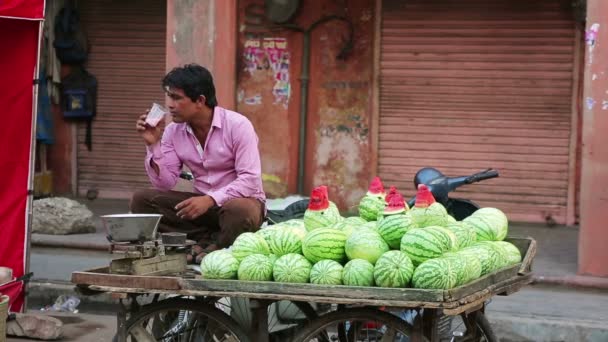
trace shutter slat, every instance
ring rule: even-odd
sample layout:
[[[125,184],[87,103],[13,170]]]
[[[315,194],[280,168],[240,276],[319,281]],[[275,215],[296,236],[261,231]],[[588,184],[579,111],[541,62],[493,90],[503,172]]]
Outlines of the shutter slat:
[[[561,223],[565,223],[568,186],[569,149],[571,130],[571,105],[574,52],[574,24],[568,0],[497,0],[493,1],[477,0],[384,0],[383,5],[380,74],[380,104],[378,170],[384,182],[396,186],[409,196],[413,195],[412,178],[421,167],[433,166],[450,176],[466,175],[491,167],[498,169],[501,177],[477,184],[463,187],[453,196],[471,199],[483,206],[493,206],[504,210],[512,220],[544,221],[548,214]]]
[[[83,194],[90,189],[98,189],[100,197],[128,198],[135,190],[149,187],[150,183],[144,169],[144,161],[146,150],[143,142],[134,130],[136,118],[155,102],[164,103],[164,96],[160,84],[165,71],[166,17],[166,2],[159,0],[137,0],[121,2],[110,2],[102,0],[83,1],[80,6],[82,23],[86,31],[91,49],[87,69],[97,77],[99,86],[97,116],[93,123],[93,149],[89,152],[84,144],[86,125],[78,125],[78,149],[77,153],[78,181],[78,193]]]

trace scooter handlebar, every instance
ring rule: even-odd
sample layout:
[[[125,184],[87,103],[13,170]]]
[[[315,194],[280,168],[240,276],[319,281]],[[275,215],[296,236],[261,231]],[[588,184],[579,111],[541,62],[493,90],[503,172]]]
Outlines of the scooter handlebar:
[[[497,170],[489,169],[486,170],[470,176],[466,178],[466,183],[469,184],[477,182],[488,179],[499,177],[499,174]]]

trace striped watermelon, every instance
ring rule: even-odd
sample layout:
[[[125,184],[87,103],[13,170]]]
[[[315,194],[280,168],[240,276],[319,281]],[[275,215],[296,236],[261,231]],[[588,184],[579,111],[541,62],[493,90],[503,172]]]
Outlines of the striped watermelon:
[[[374,264],[380,256],[389,250],[389,247],[378,232],[367,229],[360,229],[355,231],[346,239],[345,249],[347,257],[351,260],[354,259],[361,259],[366,260],[372,264]]]
[[[339,263],[333,260],[321,260],[313,265],[310,274],[310,282],[314,284],[331,285],[342,285],[342,278],[343,266]]]
[[[274,265],[274,264],[278,258],[278,256],[274,254],[270,254],[269,256],[268,254],[269,259],[273,265]]]
[[[520,250],[514,245],[511,243],[504,241],[497,241],[493,243],[500,247],[504,250],[505,250],[509,266],[510,265],[516,264],[521,262],[522,258]]]
[[[325,259],[333,260],[341,263],[345,258],[345,249],[346,235],[341,231],[329,228],[319,228],[307,233],[302,243],[302,248],[303,254],[310,262],[315,263]]]
[[[282,222],[275,226],[278,226],[282,229],[289,230],[293,232],[300,237],[301,241],[307,233],[303,220],[299,219],[293,219],[286,221]]]
[[[472,246],[479,246],[486,247],[495,251],[498,255],[494,269],[495,270],[505,267],[509,265],[509,259],[510,257],[508,251],[502,246],[496,244],[496,241],[481,241],[476,243]]]
[[[376,262],[374,269],[374,278],[376,286],[385,287],[393,287],[402,288],[407,287],[412,277],[414,270],[413,264],[409,257],[404,253],[400,251],[388,251],[381,256]]]
[[[445,226],[448,222],[448,214],[445,208],[441,204],[436,202],[432,194],[426,185],[422,184],[419,184],[414,207],[408,211],[416,225],[421,228],[431,226]]]
[[[231,252],[225,249],[224,249],[211,252],[202,259],[200,268],[203,279],[234,279],[237,277],[237,273],[239,266],[239,261],[235,258]]]
[[[348,262],[344,267],[343,272],[342,281],[344,285],[355,286],[374,286],[374,267],[371,263],[366,260],[360,259],[353,259]]]
[[[373,221],[377,220],[377,216],[384,209],[385,205],[385,190],[383,185],[379,177],[374,177],[369,186],[366,195],[360,200],[358,208],[360,217],[367,221]]]
[[[449,223],[457,222],[457,221],[453,216],[449,215],[448,215],[447,219],[449,225]]]
[[[466,283],[469,277],[466,262],[466,257],[458,255],[454,255],[451,253],[445,253],[441,258],[446,260],[450,265],[451,270],[456,273],[456,284],[453,286],[459,286]],[[473,256],[467,256],[471,258]]]
[[[457,249],[461,249],[469,246],[476,242],[476,238],[477,236],[475,230],[466,223],[462,222],[455,221],[447,224],[446,228],[453,232],[456,237],[457,241]]]
[[[346,237],[350,236],[350,234],[361,226],[356,226],[350,223],[346,220],[342,220],[342,221],[336,223],[328,227],[329,228],[338,230],[342,231],[345,235]]]
[[[416,227],[409,215],[399,214],[393,215],[388,215],[381,219],[378,223],[377,229],[382,238],[385,240],[391,249],[399,249],[403,235],[408,231]]]
[[[286,227],[283,229],[279,229],[274,232],[270,237],[269,241],[269,245],[271,252],[279,257],[283,255],[291,253],[302,254],[302,239],[292,228]]]
[[[258,235],[255,233],[247,232],[239,235],[235,240],[231,248],[232,253],[237,260],[241,261],[247,256],[253,254],[259,254],[266,255],[270,254],[270,250],[268,245],[266,241],[262,235]]]
[[[378,221],[370,221],[359,227],[364,228],[365,228],[378,231],[377,230],[378,228]]]
[[[246,281],[271,281],[273,278],[273,264],[270,258],[267,256],[259,254],[253,254],[244,258],[241,262],[238,269],[238,279]]]
[[[268,245],[270,245],[270,240],[273,234],[280,230],[281,226],[277,225],[273,225],[262,228],[255,232],[256,235],[260,235],[264,238]]]
[[[318,228],[322,228],[327,227],[341,220],[341,216],[337,208],[335,205],[323,210],[307,210],[304,215],[304,221],[308,232]]]
[[[385,206],[384,198],[381,198],[376,196],[372,196],[366,195],[361,200],[358,207],[360,217],[367,221],[376,221],[378,216],[383,210]]]
[[[295,283],[306,283],[309,281],[310,273],[312,266],[310,262],[304,257],[298,254],[287,254],[278,258],[274,264],[273,271],[273,279],[278,282]]]
[[[404,234],[409,230],[416,227],[412,220],[410,215],[405,215],[407,205],[406,205],[402,195],[397,191],[395,187],[391,187],[391,190],[387,196],[387,203],[383,217],[378,220],[377,231],[392,249],[399,249],[401,240]]]
[[[303,219],[291,219],[280,223],[282,224],[280,225],[286,226],[300,228],[304,230],[306,230],[305,225]]]
[[[459,253],[465,253],[470,254],[475,257],[480,261],[481,265],[481,274],[482,276],[490,273],[497,269],[500,264],[499,260],[501,256],[498,251],[490,246],[484,245],[479,245],[475,244],[475,245],[462,249]]]
[[[308,208],[307,209],[304,214],[303,220],[307,231],[311,231],[315,229],[329,226],[343,219],[342,218],[335,204],[330,202],[328,198],[328,191],[326,186],[319,186],[312,190]]]
[[[364,224],[369,221],[367,221],[361,217],[359,216],[349,216],[351,217],[346,217],[344,221],[345,224],[349,224],[353,226],[359,226]]]
[[[409,256],[415,265],[418,265],[429,259],[440,257],[444,253],[452,250],[455,237],[453,233],[446,229],[441,227],[429,227],[425,228],[414,228],[405,233],[401,241],[400,249]]]
[[[457,282],[457,273],[453,270],[450,262],[445,258],[436,258],[434,259],[430,259],[422,263],[416,268],[412,277],[412,284],[415,288],[432,289],[449,289],[455,287]]]
[[[504,240],[508,232],[508,220],[505,214],[497,208],[481,208],[476,211],[470,216],[462,220],[475,229],[477,236],[477,241],[495,241]]]
[[[482,268],[480,260],[474,255],[470,253],[462,253],[460,251],[454,252],[445,253],[442,257],[446,258],[453,257],[462,259],[464,262],[466,271],[465,272],[463,279],[461,278],[457,285],[461,285],[466,284],[480,277],[481,276]]]

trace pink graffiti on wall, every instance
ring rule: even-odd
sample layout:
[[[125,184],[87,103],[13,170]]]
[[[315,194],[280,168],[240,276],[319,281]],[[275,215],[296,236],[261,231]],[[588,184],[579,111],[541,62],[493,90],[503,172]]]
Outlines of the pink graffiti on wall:
[[[261,39],[248,39],[245,43],[244,56],[245,66],[245,70],[251,74],[260,73],[271,73],[275,81],[272,92],[275,98],[274,104],[281,104],[286,108],[289,102],[290,92],[289,68],[290,62],[290,54],[287,48],[287,40],[284,38],[263,38]]]

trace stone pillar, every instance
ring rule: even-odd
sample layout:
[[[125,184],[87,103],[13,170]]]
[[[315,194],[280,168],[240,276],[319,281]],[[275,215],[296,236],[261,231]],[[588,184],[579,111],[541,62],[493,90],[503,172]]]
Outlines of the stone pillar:
[[[167,0],[167,38],[166,55],[167,71],[178,65],[190,63],[197,63],[209,69],[214,77],[218,101],[221,106],[230,109],[235,109],[236,60],[237,14],[237,0]]]
[[[580,205],[579,268],[579,274],[608,277],[608,15],[608,1],[602,0],[587,0],[587,18],[585,36],[585,60],[582,131],[582,159]]]

